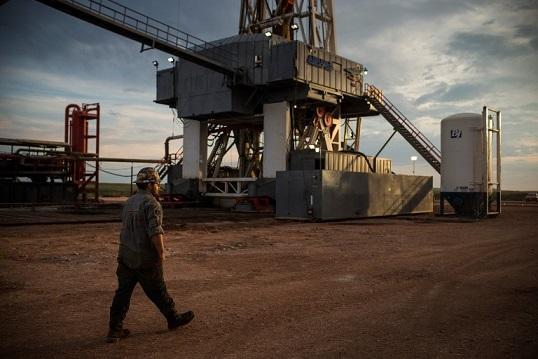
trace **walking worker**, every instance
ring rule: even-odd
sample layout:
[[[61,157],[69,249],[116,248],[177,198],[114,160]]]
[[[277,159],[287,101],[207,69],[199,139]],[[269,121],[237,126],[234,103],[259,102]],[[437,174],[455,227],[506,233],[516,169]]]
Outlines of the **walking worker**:
[[[127,200],[123,208],[117,271],[118,285],[110,309],[109,331],[107,337],[107,342],[111,343],[116,342],[129,335],[129,330],[122,327],[129,307],[131,296],[135,286],[139,283],[147,296],[158,308],[167,320],[169,331],[189,323],[194,317],[194,312],[188,311],[180,314],[176,311],[174,302],[167,290],[163,274],[163,262],[165,258],[164,252],[162,219],[163,215],[162,207],[155,197],[157,197],[160,189],[160,180],[159,175],[154,168],[147,167],[140,170],[135,181],[138,189],[136,193]]]

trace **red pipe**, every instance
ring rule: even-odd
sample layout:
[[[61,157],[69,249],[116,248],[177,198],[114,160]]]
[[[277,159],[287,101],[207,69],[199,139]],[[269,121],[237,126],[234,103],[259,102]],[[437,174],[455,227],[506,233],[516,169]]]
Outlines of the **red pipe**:
[[[72,115],[73,112],[77,111],[81,111],[80,107],[75,104],[71,104],[65,107],[65,131],[64,142],[69,143],[71,143],[69,138],[70,132],[70,122]]]

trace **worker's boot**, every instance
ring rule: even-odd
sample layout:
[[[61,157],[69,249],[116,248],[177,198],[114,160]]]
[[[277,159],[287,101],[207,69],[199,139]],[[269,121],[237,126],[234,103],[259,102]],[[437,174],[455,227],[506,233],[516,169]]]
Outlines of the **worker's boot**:
[[[194,314],[192,311],[188,311],[180,314],[175,314],[167,319],[168,323],[168,329],[171,330],[177,329],[178,327],[186,325],[194,319]]]
[[[122,339],[130,335],[130,331],[128,329],[118,328],[114,329],[110,328],[106,338],[106,342],[109,343],[114,343],[118,342]]]

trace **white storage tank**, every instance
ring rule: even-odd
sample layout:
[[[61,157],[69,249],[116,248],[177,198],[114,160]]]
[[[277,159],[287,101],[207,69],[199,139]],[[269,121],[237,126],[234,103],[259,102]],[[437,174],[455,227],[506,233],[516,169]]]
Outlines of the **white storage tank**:
[[[463,113],[450,116],[441,121],[441,201],[446,200],[450,203],[458,215],[481,217],[494,212],[488,202],[496,202],[496,208],[500,213],[500,146],[500,112],[494,111],[497,115],[496,119],[489,115],[489,111],[485,106],[483,114],[469,113]],[[492,165],[492,145],[497,147],[495,174]],[[499,180],[493,181],[494,176]]]

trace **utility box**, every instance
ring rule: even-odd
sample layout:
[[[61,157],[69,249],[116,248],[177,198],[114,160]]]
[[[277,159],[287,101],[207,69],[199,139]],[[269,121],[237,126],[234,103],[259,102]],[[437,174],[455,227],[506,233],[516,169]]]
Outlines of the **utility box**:
[[[168,69],[157,71],[157,85],[156,98],[155,102],[160,104],[164,104],[170,107],[174,107],[176,103],[176,99],[174,87],[175,86],[174,81],[175,75],[173,67]]]
[[[433,212],[433,178],[428,176],[416,176],[370,173],[358,173],[322,170],[312,171],[285,171],[277,172],[276,185],[276,217],[283,218],[313,220],[334,220],[351,218],[374,217]]]

